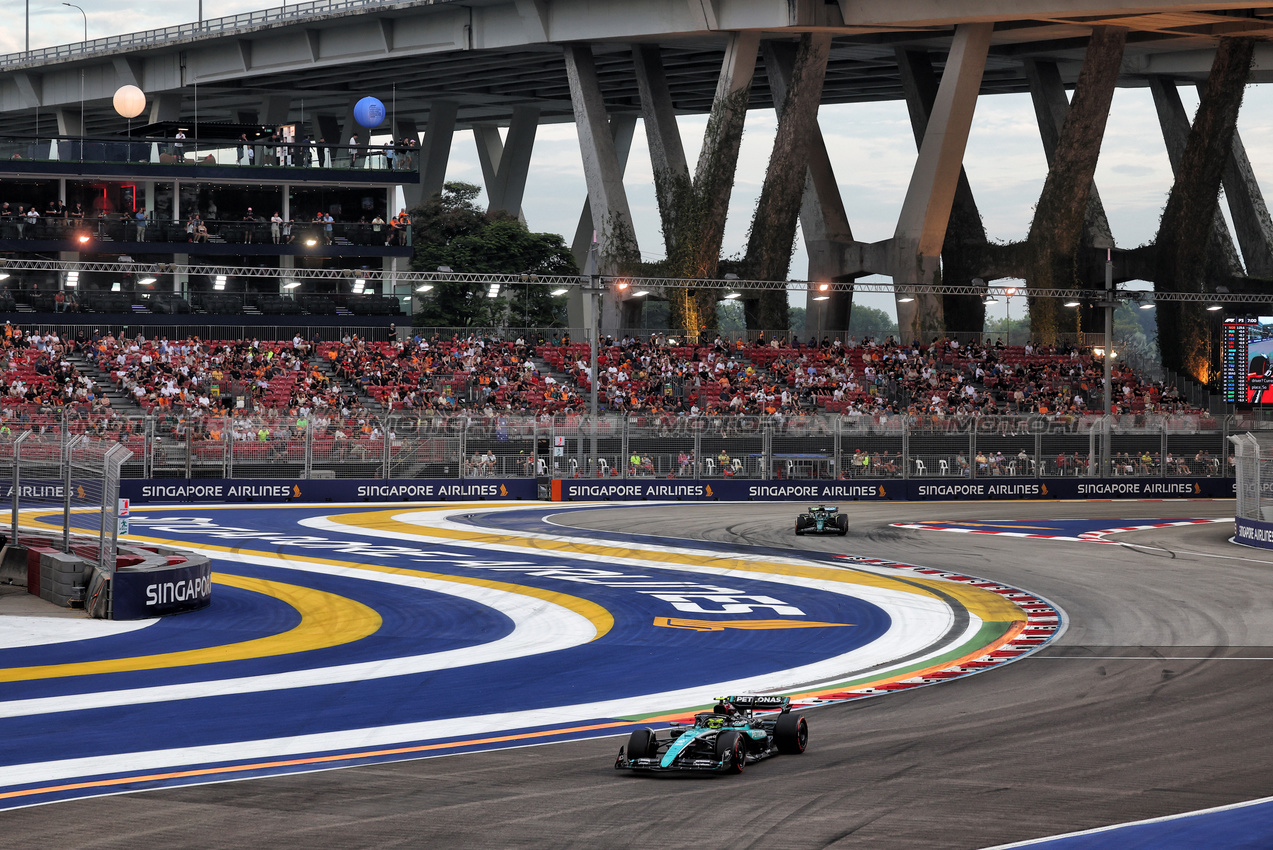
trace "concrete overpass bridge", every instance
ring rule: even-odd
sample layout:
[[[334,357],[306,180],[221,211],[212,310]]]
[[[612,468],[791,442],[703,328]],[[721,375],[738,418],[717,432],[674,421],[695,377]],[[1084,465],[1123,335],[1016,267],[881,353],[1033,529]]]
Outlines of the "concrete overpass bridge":
[[[898,307],[904,335],[927,335],[950,321],[972,326],[982,310],[976,298],[924,294],[927,284],[1012,275],[1055,287],[1068,261],[1077,286],[1096,279],[1110,234],[1092,179],[1113,87],[1151,87],[1181,194],[1215,224],[1199,252],[1212,258],[1203,275],[1212,287],[1243,276],[1273,277],[1273,228],[1234,127],[1243,84],[1273,80],[1273,2],[1038,0],[870,0],[426,0],[321,0],[308,3],[0,57],[0,111],[9,135],[103,135],[124,129],[109,100],[119,85],[136,84],[150,96],[150,122],[178,120],[302,123],[329,140],[351,136],[353,103],[368,93],[392,101],[394,137],[421,137],[420,186],[405,188],[411,200],[441,189],[454,132],[474,132],[491,207],[519,211],[537,126],[546,123],[577,123],[588,191],[574,249],[582,261],[595,232],[597,271],[618,271],[637,248],[621,179],[637,117],[647,132],[672,264],[691,277],[714,277],[745,110],[777,108],[780,127],[747,255],[752,277],[783,279],[798,216],[810,255],[809,279],[833,282],[829,299],[809,305],[828,330],[847,324],[854,278],[878,272],[915,289]],[[978,96],[1029,91],[1051,167],[1039,208],[1053,218],[1028,243],[1001,251],[989,243],[960,162]],[[835,182],[836,162],[823,145],[816,115],[819,104],[905,99],[920,152],[893,238],[868,245],[854,240]],[[686,163],[675,115],[712,114],[698,166]],[[1176,88],[1201,85],[1206,120],[1195,143]],[[1141,252],[1116,257],[1119,277],[1161,277],[1157,257]],[[1236,244],[1214,206],[1222,180],[1237,229]],[[692,319],[716,297],[707,291],[679,305],[673,314]],[[624,324],[622,295],[605,300],[604,325]],[[1202,163],[1219,148],[1227,169],[1215,176]],[[763,295],[751,314],[764,322]]]

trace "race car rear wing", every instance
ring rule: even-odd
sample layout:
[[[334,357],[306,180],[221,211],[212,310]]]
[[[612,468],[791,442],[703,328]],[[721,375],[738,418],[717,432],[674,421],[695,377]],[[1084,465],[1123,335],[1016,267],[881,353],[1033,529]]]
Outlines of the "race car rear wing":
[[[780,710],[785,712],[790,710],[791,698],[786,696],[750,695],[739,695],[719,698],[732,704],[740,710],[763,711]]]

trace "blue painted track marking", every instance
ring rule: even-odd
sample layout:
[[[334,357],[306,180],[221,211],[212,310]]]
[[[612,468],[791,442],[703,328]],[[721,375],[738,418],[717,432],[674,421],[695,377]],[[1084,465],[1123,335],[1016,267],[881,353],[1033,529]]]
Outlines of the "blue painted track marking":
[[[215,572],[302,586],[373,609],[382,621],[375,632],[353,642],[251,658],[219,660],[160,669],[2,682],[0,711],[9,733],[0,743],[0,808],[124,790],[259,775],[603,734],[625,727],[637,715],[687,709],[725,690],[772,689],[850,676],[902,656],[935,657],[975,638],[978,619],[959,620],[947,599],[899,581],[883,569],[855,564],[821,580],[770,572],[755,550],[676,541],[624,540],[625,557],[598,555],[553,527],[523,508],[497,543],[446,536],[486,517],[480,509],[410,505],[394,510],[404,521],[396,531],[331,522],[323,517],[384,513],[384,506],[141,509],[132,518],[134,535],[180,543],[210,553]],[[210,607],[132,633],[70,643],[12,649],[0,655],[0,675],[14,668],[216,647],[286,634],[300,615],[269,595],[221,587]],[[716,630],[658,627],[656,621],[741,623]],[[67,752],[66,729],[92,729]],[[600,624],[568,600],[572,598],[613,622]],[[775,628],[790,620],[827,626]],[[476,515],[470,521],[447,522],[456,513]],[[792,564],[815,564],[785,552]]]
[[[1035,850],[1198,850],[1202,848],[1223,848],[1227,850],[1266,850],[1273,846],[1273,797],[1219,808],[1054,837],[999,846],[987,850],[1008,850],[1012,848],[1031,848]]]

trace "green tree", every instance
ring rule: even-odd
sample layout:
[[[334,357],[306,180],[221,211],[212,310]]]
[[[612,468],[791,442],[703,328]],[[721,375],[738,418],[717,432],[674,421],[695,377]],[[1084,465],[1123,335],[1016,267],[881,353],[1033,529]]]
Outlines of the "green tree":
[[[434,271],[445,266],[458,273],[521,275],[528,280],[503,287],[499,297],[489,298],[486,284],[442,281],[418,303],[413,322],[416,326],[492,327],[505,325],[547,327],[565,325],[565,305],[551,298],[549,285],[536,283],[531,276],[579,274],[577,266],[561,234],[532,233],[518,219],[502,211],[487,213],[475,203],[481,188],[471,184],[455,182],[445,184],[443,191],[412,211],[414,252],[411,265],[414,271]]]
[[[855,304],[850,317],[849,333],[859,339],[874,337],[878,340],[883,340],[892,335],[896,336],[899,332],[897,323],[883,310]],[[817,333],[817,328],[806,328],[806,333]]]

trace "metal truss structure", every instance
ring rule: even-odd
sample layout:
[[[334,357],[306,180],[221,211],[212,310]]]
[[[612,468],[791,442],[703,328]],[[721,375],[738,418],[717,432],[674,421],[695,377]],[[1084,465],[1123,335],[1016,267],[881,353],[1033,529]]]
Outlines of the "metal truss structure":
[[[528,275],[401,271],[374,269],[291,269],[162,263],[94,262],[0,258],[0,270],[66,273],[73,271],[141,275],[174,274],[247,279],[281,279],[294,282],[362,279],[366,281],[420,287],[448,281],[486,287],[538,285],[594,291],[651,292],[683,289],[707,289],[736,294],[780,291],[799,292],[834,292],[945,295],[1071,299],[1089,301],[1105,294],[1103,289],[1070,289],[999,285],[925,285],[884,282],[856,283],[788,280],[782,281],[727,279],[683,279],[590,275]],[[1148,301],[1217,304],[1273,304],[1273,292],[1263,294],[1215,292],[1158,292],[1115,288],[1115,298],[1144,302]]]

